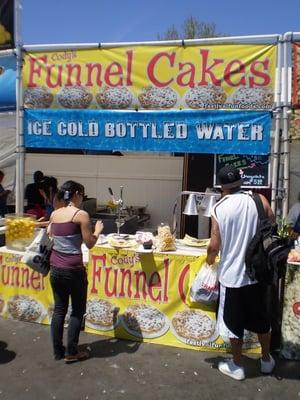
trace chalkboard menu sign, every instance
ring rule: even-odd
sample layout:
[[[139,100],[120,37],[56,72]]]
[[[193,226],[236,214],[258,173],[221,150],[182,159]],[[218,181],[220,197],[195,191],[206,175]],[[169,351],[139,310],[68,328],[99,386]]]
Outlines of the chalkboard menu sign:
[[[269,156],[265,155],[236,155],[217,154],[215,157],[214,184],[215,187],[221,186],[217,179],[218,171],[226,165],[232,165],[238,169],[243,179],[243,183],[242,187],[254,188],[258,187],[263,188],[267,188],[270,186],[269,181],[270,181],[269,172]]]

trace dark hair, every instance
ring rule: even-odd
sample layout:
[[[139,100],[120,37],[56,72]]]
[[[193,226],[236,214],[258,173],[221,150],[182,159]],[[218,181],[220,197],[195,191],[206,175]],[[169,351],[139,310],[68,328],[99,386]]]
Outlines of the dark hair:
[[[34,172],[33,177],[35,183],[37,183],[41,181],[44,177],[44,175],[42,171],[38,170]]]
[[[5,175],[3,171],[1,169],[0,171],[0,177],[4,177]]]
[[[38,188],[44,191],[48,199],[50,196],[50,188],[52,188],[52,195],[56,194],[58,190],[57,184],[58,184],[57,180],[55,177],[51,176],[44,176],[43,179],[38,182]]]
[[[60,200],[65,200],[66,202],[70,201],[73,196],[74,196],[76,192],[80,193],[84,196],[84,186],[81,184],[77,182],[70,180],[64,183],[58,190],[57,195],[57,199]]]

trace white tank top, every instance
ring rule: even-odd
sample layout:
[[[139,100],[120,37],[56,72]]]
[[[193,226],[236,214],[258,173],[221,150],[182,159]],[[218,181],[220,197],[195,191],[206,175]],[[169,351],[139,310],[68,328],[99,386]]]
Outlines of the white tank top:
[[[222,285],[228,287],[240,287],[251,284],[256,283],[256,281],[251,281],[246,272],[245,261],[245,255],[248,244],[253,237],[256,231],[258,219],[258,215],[255,203],[248,192],[239,191],[233,194],[227,195],[218,202],[214,207],[212,215],[218,223],[221,237],[221,244],[219,274],[219,280]]]

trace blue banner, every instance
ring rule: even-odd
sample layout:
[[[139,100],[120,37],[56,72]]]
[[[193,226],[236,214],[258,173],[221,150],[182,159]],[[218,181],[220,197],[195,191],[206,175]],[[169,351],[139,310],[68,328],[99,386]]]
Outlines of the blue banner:
[[[16,109],[16,58],[14,55],[8,56],[1,56],[0,52],[0,111],[8,111]]]
[[[185,110],[159,111],[117,111],[95,110],[51,110],[45,109],[37,110],[25,109],[24,124],[25,146],[31,148],[66,149],[96,151],[134,151],[203,153],[224,154],[269,154],[270,147],[271,114],[267,112],[241,111],[223,111],[219,110],[207,111]]]

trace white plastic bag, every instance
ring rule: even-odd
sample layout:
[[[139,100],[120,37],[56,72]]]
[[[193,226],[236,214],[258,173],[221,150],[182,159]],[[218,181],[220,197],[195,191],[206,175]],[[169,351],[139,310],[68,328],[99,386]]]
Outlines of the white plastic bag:
[[[41,228],[37,235],[31,244],[27,248],[23,256],[21,261],[36,271],[40,273],[44,276],[46,276],[50,269],[50,264],[49,262],[53,243],[46,230]]]
[[[190,297],[191,301],[196,302],[203,303],[209,305],[216,303],[218,298],[219,293],[218,274],[217,276],[218,263],[212,264],[214,265],[209,265],[205,263],[200,270],[196,276],[192,284],[190,291]]]

